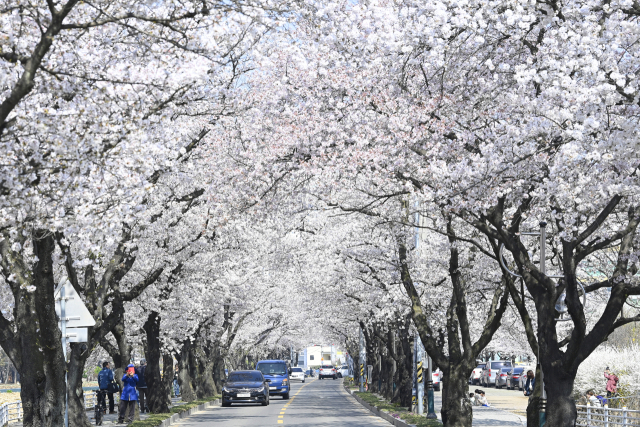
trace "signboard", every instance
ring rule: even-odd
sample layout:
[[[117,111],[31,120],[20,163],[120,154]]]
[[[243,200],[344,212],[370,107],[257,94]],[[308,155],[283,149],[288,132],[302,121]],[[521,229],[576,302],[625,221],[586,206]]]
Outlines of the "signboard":
[[[65,308],[66,328],[83,328],[95,326],[95,320],[84,304],[69,280],[65,279],[56,289],[54,295],[56,300],[55,307],[56,313],[59,319],[61,311],[60,306],[60,296],[62,287],[64,286],[66,303]]]

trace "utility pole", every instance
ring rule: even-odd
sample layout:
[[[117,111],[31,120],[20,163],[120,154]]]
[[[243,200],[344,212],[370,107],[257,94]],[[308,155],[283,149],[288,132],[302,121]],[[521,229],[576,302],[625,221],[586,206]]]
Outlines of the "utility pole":
[[[66,317],[66,301],[65,288],[66,287],[62,286],[60,292],[60,313],[61,323],[60,321],[62,339],[63,353],[64,360],[65,366],[65,407],[64,426],[67,427],[69,426],[68,412],[68,398],[67,375],[67,371],[66,367],[67,359],[67,353],[66,349],[67,343],[67,335],[66,326],[67,322]]]
[[[544,381],[543,367],[541,363],[540,352],[541,345],[540,341],[540,337],[538,334],[538,353],[537,362],[540,366],[540,370],[541,394],[539,405],[539,421],[540,427],[544,426],[546,422],[546,401],[547,399]],[[546,275],[546,227],[547,223],[543,221],[539,222],[540,228],[540,270],[543,275]]]
[[[366,358],[366,352],[364,344],[364,339],[363,332],[361,327],[359,327],[359,363],[360,367],[359,382],[359,391],[364,393],[364,369]]]
[[[423,375],[424,371],[423,367],[424,351],[421,340],[418,334],[416,332],[416,339],[415,343],[417,348],[416,357],[417,364],[416,365],[416,377],[417,385],[416,389],[417,399],[417,413],[421,415],[424,411],[424,377]]]
[[[437,419],[437,416],[435,412],[434,398],[433,375],[433,363],[431,357],[427,355],[428,366],[427,373],[427,404],[428,408],[426,417],[429,419]]]
[[[420,368],[421,374],[423,370],[423,360],[427,357],[427,391],[426,396],[428,412],[427,414],[427,418],[432,419],[437,419],[437,416],[435,412],[434,395],[432,375],[432,361],[430,356],[426,352],[416,329],[417,353],[419,353]],[[418,408],[418,414],[424,414],[424,399],[425,395],[424,378],[416,373],[416,378],[417,382],[416,393]],[[415,232],[415,250],[418,251],[420,244],[420,235],[419,231],[420,219],[420,213],[416,211],[415,216],[416,225]]]

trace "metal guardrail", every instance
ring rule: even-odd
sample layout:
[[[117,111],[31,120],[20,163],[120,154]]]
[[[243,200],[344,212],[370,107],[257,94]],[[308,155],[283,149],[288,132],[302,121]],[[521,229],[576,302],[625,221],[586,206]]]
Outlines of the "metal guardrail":
[[[0,426],[3,426],[12,422],[22,420],[23,414],[21,400],[16,402],[6,403],[0,406]],[[83,392],[84,400],[84,405],[87,410],[93,409],[97,401],[97,390],[91,390]],[[114,403],[117,405],[119,401],[119,393],[114,393]]]
[[[22,419],[22,409],[21,400],[16,402],[6,403],[0,406],[0,425],[5,425],[12,421],[16,421]]]
[[[604,407],[587,405],[576,405],[577,409],[577,415],[576,426],[585,427],[613,427],[617,426],[630,427],[640,427],[640,410],[630,410],[625,407],[619,408],[609,408],[606,404]]]

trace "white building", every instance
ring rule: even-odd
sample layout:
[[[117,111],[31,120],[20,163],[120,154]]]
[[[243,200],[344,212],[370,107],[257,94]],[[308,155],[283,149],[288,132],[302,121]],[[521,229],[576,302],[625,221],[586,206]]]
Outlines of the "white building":
[[[298,366],[303,367],[306,369],[318,367],[322,365],[331,365],[335,366],[343,363],[345,357],[342,351],[339,351],[337,347],[329,345],[315,345],[306,348],[298,353]]]

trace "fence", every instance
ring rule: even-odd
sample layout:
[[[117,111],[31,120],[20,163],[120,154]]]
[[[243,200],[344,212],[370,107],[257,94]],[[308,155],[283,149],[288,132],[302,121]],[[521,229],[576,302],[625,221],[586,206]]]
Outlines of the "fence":
[[[629,427],[640,427],[640,410],[630,410],[625,407],[621,408],[610,408],[606,405],[603,407],[587,405],[577,405],[577,415],[576,426],[585,427],[614,427],[618,426]]]
[[[21,401],[6,403],[0,406],[0,426],[3,426],[11,422],[21,420],[23,415]],[[89,390],[83,392],[85,408],[86,410],[93,409],[97,401],[97,392],[94,390]],[[119,400],[119,393],[115,393],[114,398],[116,405]]]

